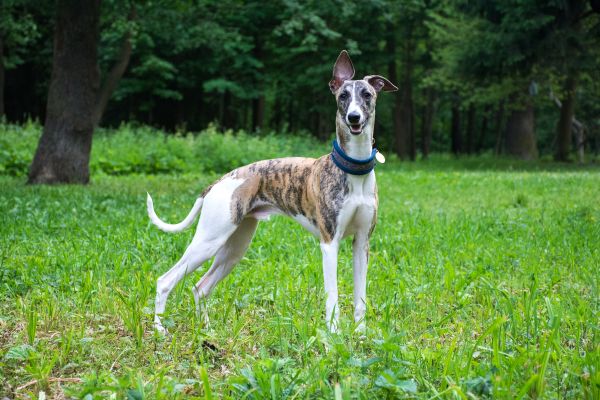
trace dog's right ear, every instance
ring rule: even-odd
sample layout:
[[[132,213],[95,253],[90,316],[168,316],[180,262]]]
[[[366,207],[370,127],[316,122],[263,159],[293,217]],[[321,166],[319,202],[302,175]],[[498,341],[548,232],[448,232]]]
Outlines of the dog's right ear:
[[[333,69],[333,76],[329,84],[330,89],[334,95],[342,85],[344,81],[349,80],[354,76],[355,72],[354,68],[348,53],[346,50],[342,50],[337,59]]]

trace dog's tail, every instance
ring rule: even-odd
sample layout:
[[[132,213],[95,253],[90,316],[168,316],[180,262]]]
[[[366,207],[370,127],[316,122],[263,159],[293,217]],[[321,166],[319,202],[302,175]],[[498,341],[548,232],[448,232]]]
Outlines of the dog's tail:
[[[198,198],[195,203],[191,210],[184,220],[179,223],[175,224],[170,224],[163,221],[156,215],[153,205],[153,201],[149,193],[147,195],[147,211],[150,219],[157,227],[163,231],[171,233],[183,231],[191,225],[199,214],[202,207],[203,201],[202,197]]]

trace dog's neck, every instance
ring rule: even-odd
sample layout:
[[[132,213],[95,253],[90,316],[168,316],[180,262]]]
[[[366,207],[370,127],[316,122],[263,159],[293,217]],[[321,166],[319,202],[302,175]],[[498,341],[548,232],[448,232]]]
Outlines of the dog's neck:
[[[372,152],[374,121],[375,115],[370,115],[367,123],[364,127],[362,133],[357,135],[353,135],[347,125],[343,122],[342,118],[338,111],[336,121],[336,138],[340,146],[347,155],[356,159],[365,159],[370,157]]]

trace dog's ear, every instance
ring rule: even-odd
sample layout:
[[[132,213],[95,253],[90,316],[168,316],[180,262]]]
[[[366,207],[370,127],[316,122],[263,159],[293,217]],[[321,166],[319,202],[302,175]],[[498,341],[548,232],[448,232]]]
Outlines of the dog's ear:
[[[381,90],[389,92],[390,91],[396,91],[399,89],[395,85],[385,78],[379,75],[370,75],[365,77],[362,79],[366,81],[378,92],[382,91]]]
[[[346,50],[342,50],[337,59],[333,69],[333,76],[329,84],[330,89],[334,95],[342,85],[344,81],[352,79],[355,73],[354,68],[348,53]]]

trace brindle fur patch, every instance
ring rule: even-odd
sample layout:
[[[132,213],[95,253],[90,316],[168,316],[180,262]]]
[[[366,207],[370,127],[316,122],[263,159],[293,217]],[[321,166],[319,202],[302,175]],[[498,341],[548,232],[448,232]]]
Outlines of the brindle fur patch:
[[[237,169],[224,176],[212,186],[226,177],[245,180],[233,193],[230,208],[233,223],[238,224],[248,215],[264,209],[274,208],[287,215],[292,216],[301,215],[305,217],[315,226],[319,229],[323,242],[330,242],[336,234],[337,219],[344,200],[349,191],[346,175],[332,163],[329,154],[317,159],[294,157],[260,161]],[[207,193],[209,189],[204,191],[203,197]]]

